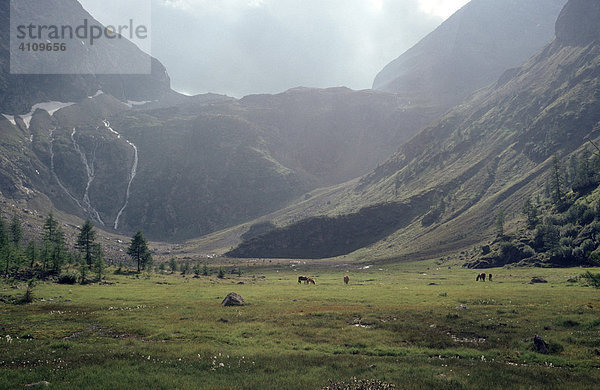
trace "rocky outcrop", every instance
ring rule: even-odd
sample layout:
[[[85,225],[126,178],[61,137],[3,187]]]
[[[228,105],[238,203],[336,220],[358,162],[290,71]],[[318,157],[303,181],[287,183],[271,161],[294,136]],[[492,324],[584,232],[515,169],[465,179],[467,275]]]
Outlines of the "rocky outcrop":
[[[232,292],[231,291],[224,299],[221,304],[224,306],[240,306],[244,305],[244,300],[239,294]]]
[[[570,0],[563,9],[558,18],[556,25],[556,38],[558,42],[564,45],[575,46],[585,46],[592,42],[600,39],[600,23],[597,22],[600,20],[600,2],[596,0]]]

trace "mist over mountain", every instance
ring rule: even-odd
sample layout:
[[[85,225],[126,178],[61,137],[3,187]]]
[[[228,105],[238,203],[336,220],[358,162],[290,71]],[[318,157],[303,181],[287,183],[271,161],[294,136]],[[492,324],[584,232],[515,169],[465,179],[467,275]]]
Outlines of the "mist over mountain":
[[[281,227],[243,243],[232,255],[268,257],[331,257],[350,253],[363,254],[418,253],[425,256],[478,243],[490,235],[490,213],[501,208],[515,214],[523,199],[542,188],[551,156],[576,154],[588,137],[595,138],[598,124],[596,4],[571,0],[557,19],[555,40],[524,65],[510,69],[440,118],[443,107],[475,87],[471,80],[491,77],[482,63],[490,60],[485,33],[489,20],[484,17],[473,25],[455,16],[413,49],[445,47],[449,36],[459,37],[464,51],[451,50],[445,54],[472,53],[461,57],[471,82],[446,76],[431,79],[427,85],[416,83],[407,94],[368,90],[295,88],[279,94],[248,95],[240,100],[211,94],[188,97],[170,91],[167,73],[153,60],[160,72],[144,76],[9,76],[3,56],[4,116],[0,117],[1,141],[0,188],[3,197],[33,204],[48,203],[61,210],[94,221],[99,228],[127,234],[140,229],[156,240],[185,240],[261,218]],[[537,14],[524,5],[520,10],[534,13],[514,22],[537,31],[558,3]],[[514,46],[518,55],[534,55],[542,35],[533,34],[528,44]],[[125,42],[112,60],[117,61],[128,52],[145,59]],[[482,0],[475,2],[472,9],[489,11],[495,7]],[[432,54],[425,70],[439,67],[441,57]],[[74,5],[69,12],[85,17],[82,7]],[[509,46],[505,40],[497,41],[501,54]],[[440,98],[430,97],[434,85]],[[458,13],[471,15],[469,6]],[[98,56],[111,48],[99,47]],[[458,34],[441,34],[447,28]],[[475,56],[477,46],[483,54]]]
[[[417,44],[388,65],[377,75],[373,84],[374,89],[396,93],[416,104],[425,104],[439,106],[446,109],[459,103],[475,91],[493,82],[507,69],[518,66],[551,41],[554,35],[554,24],[558,15],[567,0],[472,0]]]
[[[349,185],[345,191],[327,195],[327,201],[315,199],[311,207],[302,207],[318,217],[286,225],[293,210],[273,220],[284,227],[244,242],[229,254],[242,257],[326,257],[354,252],[354,256],[385,256],[396,257],[409,254],[414,258],[428,258],[437,254],[469,247],[493,237],[495,215],[500,211],[517,220],[525,200],[538,196],[544,198],[544,188],[550,177],[553,155],[565,160],[578,157],[588,145],[588,141],[600,137],[600,42],[596,37],[600,28],[593,20],[600,16],[596,1],[571,0],[562,11],[556,23],[556,39],[521,67],[506,71],[497,81],[450,111],[436,123],[426,128],[400,148],[398,152],[372,172],[364,176],[357,185]],[[384,213],[391,208],[403,214],[404,218],[382,219],[378,231],[373,231],[364,216]],[[359,237],[364,246],[359,250],[353,245]]]

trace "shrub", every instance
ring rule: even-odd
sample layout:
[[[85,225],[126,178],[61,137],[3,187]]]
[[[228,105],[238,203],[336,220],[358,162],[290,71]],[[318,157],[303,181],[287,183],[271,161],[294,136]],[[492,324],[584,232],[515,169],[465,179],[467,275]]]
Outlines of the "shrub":
[[[499,245],[499,252],[498,257],[502,264],[507,264],[517,262],[527,257],[531,257],[534,253],[528,256],[515,245],[511,242],[501,242]]]
[[[61,274],[58,279],[56,283],[63,284],[67,284],[71,285],[76,284],[78,277],[76,274],[68,273],[64,274]]]
[[[568,247],[572,247],[573,245],[573,238],[569,237],[562,237],[559,242],[560,246]]]
[[[581,243],[580,248],[586,256],[590,254],[592,252],[597,248],[597,245],[590,239],[586,239]]]
[[[528,245],[524,245],[522,249],[521,250],[523,258],[529,258],[535,256],[535,252],[533,248],[532,248]]]
[[[580,280],[582,280],[586,285],[591,286],[596,288],[600,288],[600,274],[596,274],[592,273],[588,270],[587,272],[581,275]]]
[[[599,247],[590,254],[590,259],[592,263],[598,266],[599,264],[600,266],[600,247]]]
[[[571,206],[566,214],[566,218],[568,222],[573,223],[573,224],[579,222],[587,209],[587,206],[580,204],[575,204]]]
[[[575,238],[578,234],[581,229],[582,228],[571,223],[569,223],[561,228],[561,235],[562,237]]]
[[[33,295],[33,288],[35,283],[34,279],[30,279],[28,283],[27,288],[23,296],[20,301],[20,303],[29,304],[27,303],[32,303],[34,298]]]
[[[579,220],[579,223],[583,225],[586,225],[590,223],[594,220],[596,216],[595,212],[591,209],[590,208],[586,208],[586,210],[583,214]]]
[[[585,252],[580,248],[582,247],[577,247],[573,249],[572,250],[572,256],[577,259],[581,259],[585,258]]]
[[[546,223],[536,228],[534,236],[534,245],[536,249],[545,250],[549,250],[553,249],[557,246],[559,239],[560,234],[558,229],[556,226]]]

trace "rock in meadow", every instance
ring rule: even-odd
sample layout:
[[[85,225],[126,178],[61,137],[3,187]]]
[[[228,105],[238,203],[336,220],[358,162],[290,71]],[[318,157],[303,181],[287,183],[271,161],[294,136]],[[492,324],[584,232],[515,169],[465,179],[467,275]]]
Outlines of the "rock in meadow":
[[[231,291],[224,299],[221,304],[224,306],[240,306],[244,305],[244,300],[239,294],[232,292]]]

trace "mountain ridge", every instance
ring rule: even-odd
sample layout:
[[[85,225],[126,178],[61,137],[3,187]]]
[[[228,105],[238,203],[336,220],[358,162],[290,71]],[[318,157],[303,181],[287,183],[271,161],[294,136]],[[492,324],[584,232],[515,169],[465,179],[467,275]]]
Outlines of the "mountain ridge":
[[[507,69],[518,66],[552,40],[554,31],[554,23],[566,0],[537,0],[524,2],[513,0],[472,0],[443,23],[435,30],[381,70],[374,80],[373,89],[397,93],[416,104],[433,104],[444,110],[459,103],[477,90],[493,82]]]
[[[356,257],[369,255],[382,257],[401,256],[426,252],[432,253],[470,247],[493,237],[495,213],[501,210],[505,212],[511,225],[519,226],[522,203],[529,197],[542,192],[550,169],[552,156],[557,155],[565,158],[580,152],[589,139],[597,139],[600,135],[600,48],[598,41],[565,42],[561,35],[564,30],[563,24],[578,18],[563,16],[573,10],[574,1],[566,6],[556,24],[557,38],[540,53],[519,68],[508,71],[495,84],[483,89],[449,112],[440,120],[424,129],[400,148],[398,152],[372,172],[362,177],[356,186],[312,210],[313,215],[324,215],[334,219],[336,215],[355,215],[361,208],[389,202],[404,203],[431,193],[437,194],[409,224],[375,243],[356,251],[345,252]],[[253,239],[251,248],[241,254],[245,242],[232,253],[239,256],[270,257],[269,242],[275,241],[284,248],[289,244],[284,241],[276,241],[277,232],[273,231]],[[311,227],[293,223],[284,229],[295,230],[297,235],[307,234]],[[593,9],[579,3],[578,12],[593,13]],[[301,249],[294,257],[304,258]],[[332,246],[337,239],[330,236]],[[308,252],[312,244],[305,243]]]

